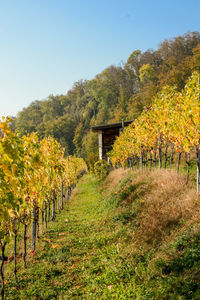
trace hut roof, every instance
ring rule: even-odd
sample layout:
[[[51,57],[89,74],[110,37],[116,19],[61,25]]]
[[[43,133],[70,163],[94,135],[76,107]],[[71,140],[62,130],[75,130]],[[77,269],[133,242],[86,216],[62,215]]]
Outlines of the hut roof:
[[[110,124],[100,125],[92,127],[92,131],[99,131],[108,129],[121,128],[122,126],[122,122],[118,122],[120,123],[114,123]],[[134,121],[124,121],[124,126],[127,126],[133,122]]]

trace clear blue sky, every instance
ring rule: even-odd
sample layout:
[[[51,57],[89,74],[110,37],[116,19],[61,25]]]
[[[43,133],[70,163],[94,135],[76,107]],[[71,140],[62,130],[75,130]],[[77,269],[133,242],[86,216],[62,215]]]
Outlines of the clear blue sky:
[[[0,109],[0,115],[14,115],[24,107],[28,106],[32,101],[45,99],[51,94],[65,94],[72,86],[74,82],[83,79],[90,79],[112,64],[119,65],[122,61],[125,62],[130,54],[137,49],[144,51],[150,48],[156,49],[162,41],[185,33],[189,31],[200,31],[200,0],[80,0],[0,0]]]

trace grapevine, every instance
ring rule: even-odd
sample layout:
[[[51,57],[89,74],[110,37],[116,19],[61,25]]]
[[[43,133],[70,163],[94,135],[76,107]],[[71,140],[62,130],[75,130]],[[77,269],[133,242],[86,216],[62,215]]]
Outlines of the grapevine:
[[[200,88],[200,84],[199,80],[200,76],[199,72],[194,72],[188,81],[184,89],[180,92],[177,91],[176,87],[167,86],[163,87],[162,91],[153,99],[152,106],[145,109],[141,115],[128,127],[124,129],[123,133],[116,139],[112,150],[109,154],[113,165],[125,165],[129,158],[140,158],[141,163],[141,167],[149,161],[156,161],[157,155],[159,159],[159,167],[162,168],[162,162],[163,148],[165,160],[164,166],[166,167],[168,159],[172,165],[174,152],[178,153],[177,173],[179,170],[181,156],[185,155],[188,166],[187,173],[187,182],[188,182],[190,158],[190,154],[192,150],[196,149],[197,173],[197,192],[199,191],[200,177],[199,179],[200,169]],[[171,154],[169,158],[168,154],[168,149],[171,148]]]
[[[36,133],[21,137],[18,133],[12,131],[9,125],[12,121],[10,118],[3,118],[0,122],[0,237],[1,259],[1,298],[4,299],[5,287],[4,271],[5,253],[6,246],[14,235],[14,272],[17,286],[18,282],[17,273],[17,237],[21,225],[23,225],[24,231],[24,251],[23,258],[25,268],[27,265],[26,259],[27,253],[27,228],[32,223],[32,238],[31,245],[32,251],[35,251],[37,238],[39,238],[41,233],[39,224],[40,214],[42,221],[42,227],[44,232],[44,220],[47,228],[50,219],[55,220],[57,211],[63,209],[63,204],[65,193],[71,191],[72,187],[76,184],[78,178],[83,172],[87,172],[87,167],[83,159],[72,157],[64,158],[64,150],[58,142],[51,137],[46,137],[41,141]]]

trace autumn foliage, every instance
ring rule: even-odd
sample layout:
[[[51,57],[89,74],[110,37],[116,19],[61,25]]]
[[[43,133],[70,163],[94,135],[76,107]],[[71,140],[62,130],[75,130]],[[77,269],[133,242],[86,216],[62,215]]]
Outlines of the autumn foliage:
[[[159,94],[155,97],[151,106],[146,108],[143,112],[129,127],[125,128],[124,132],[118,137],[110,154],[113,165],[119,164],[124,165],[128,158],[139,157],[146,160],[155,160],[156,156],[160,156],[163,149],[170,149],[179,153],[189,153],[195,149],[197,153],[197,168],[200,169],[199,162],[200,127],[200,101],[199,97],[200,93],[200,83],[199,81],[200,75],[197,71],[192,74],[184,88],[180,93],[175,87],[165,86]]]

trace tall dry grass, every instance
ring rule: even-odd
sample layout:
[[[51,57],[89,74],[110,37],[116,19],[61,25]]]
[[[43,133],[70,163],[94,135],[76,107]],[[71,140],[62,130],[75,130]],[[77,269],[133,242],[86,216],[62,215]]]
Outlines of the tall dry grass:
[[[116,188],[116,187],[122,180],[126,178],[131,174],[132,174],[132,170],[131,169],[127,169],[119,168],[120,169],[116,169],[112,171],[111,171],[105,180],[103,185],[106,189],[107,192],[109,192]]]
[[[191,225],[192,223],[200,221],[200,196],[198,196],[195,190],[190,186],[185,184],[185,177],[182,175],[177,175],[176,171],[163,169],[164,170],[142,171],[132,171],[120,169],[111,172],[107,179],[107,185],[109,182],[109,189],[116,187],[119,181],[131,174],[132,184],[143,183],[137,187],[141,190],[143,185],[145,193],[138,193],[141,197],[142,208],[137,216],[139,219],[139,225],[133,234],[134,238],[137,242],[144,241],[150,244],[156,243],[173,233],[173,231],[187,223]],[[133,193],[133,199],[137,191],[137,190]],[[129,201],[131,197],[129,194]]]
[[[144,206],[140,216],[140,225],[137,236],[150,243],[157,241],[165,236],[170,234],[176,227],[182,223],[187,221],[194,222],[200,219],[200,204],[195,190],[185,184],[185,179],[182,175],[177,176],[176,172],[167,170],[157,170],[150,173],[149,172],[148,181],[151,186],[151,191],[144,196]]]

